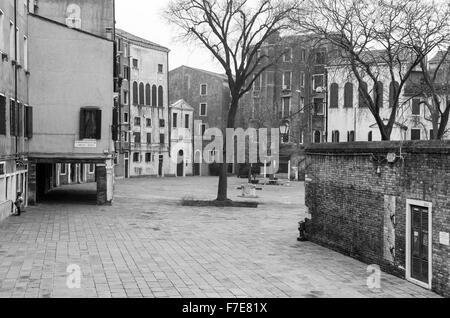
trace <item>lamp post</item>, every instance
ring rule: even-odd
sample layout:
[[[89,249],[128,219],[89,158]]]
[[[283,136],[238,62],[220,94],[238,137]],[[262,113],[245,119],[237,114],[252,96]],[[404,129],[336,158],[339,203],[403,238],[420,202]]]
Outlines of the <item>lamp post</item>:
[[[280,128],[280,133],[281,139],[283,143],[287,143],[289,142],[290,126],[290,122],[287,120],[283,120],[281,124],[279,130]]]

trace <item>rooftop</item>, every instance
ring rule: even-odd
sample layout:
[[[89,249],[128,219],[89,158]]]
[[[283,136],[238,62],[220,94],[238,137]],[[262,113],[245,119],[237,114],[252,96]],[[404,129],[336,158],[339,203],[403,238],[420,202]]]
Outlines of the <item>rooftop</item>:
[[[183,65],[171,71],[172,72],[179,69],[184,68],[185,68],[199,72],[223,79],[224,80],[228,80],[228,77],[224,74],[217,73],[206,70],[195,68]]]
[[[121,29],[116,28],[116,35],[126,39],[133,43],[137,45],[140,45],[149,48],[155,49],[166,52],[170,52],[170,49],[158,44],[145,39],[132,34]]]

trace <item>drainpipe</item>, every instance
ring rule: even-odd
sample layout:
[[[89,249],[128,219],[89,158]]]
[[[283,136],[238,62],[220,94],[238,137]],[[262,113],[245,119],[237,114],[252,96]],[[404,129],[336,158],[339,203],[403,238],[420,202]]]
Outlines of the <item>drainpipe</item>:
[[[170,94],[169,75],[169,52],[167,52],[167,72],[166,70],[167,76],[167,82],[166,80],[167,86],[167,91],[168,111],[169,116],[168,121],[168,131],[169,137],[168,135],[169,140],[168,147],[169,154],[169,158],[171,158],[171,140],[172,128],[171,130],[172,122],[171,114],[170,99]]]
[[[18,37],[17,18],[17,0],[14,0],[14,36],[14,40],[15,54],[14,58],[15,62],[14,69],[14,85],[15,105],[14,112],[18,105],[18,62],[17,58],[18,60],[17,48],[18,50],[17,41]],[[15,128],[15,152],[16,158],[18,155],[18,127],[16,127],[17,120],[16,119]]]

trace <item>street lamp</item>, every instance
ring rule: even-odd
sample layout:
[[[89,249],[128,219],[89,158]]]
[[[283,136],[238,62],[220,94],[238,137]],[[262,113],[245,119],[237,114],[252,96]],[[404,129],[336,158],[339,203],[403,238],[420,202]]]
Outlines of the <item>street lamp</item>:
[[[280,128],[280,133],[281,139],[283,143],[288,143],[289,141],[290,128],[290,124],[288,120],[284,120],[281,124],[279,130]]]

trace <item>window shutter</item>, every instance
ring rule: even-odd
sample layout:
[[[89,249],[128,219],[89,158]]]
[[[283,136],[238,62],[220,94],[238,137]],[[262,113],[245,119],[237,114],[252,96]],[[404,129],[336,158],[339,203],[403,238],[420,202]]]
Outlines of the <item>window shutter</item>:
[[[16,111],[15,102],[12,100],[11,99],[10,106],[10,136],[17,136],[16,117]]]
[[[33,122],[32,107],[28,106],[26,106],[25,109],[25,117],[24,121],[25,129],[25,137],[28,137],[26,138],[31,139],[33,136]]]
[[[6,99],[4,96],[0,96],[0,135],[6,135]]]
[[[22,103],[18,103],[18,108],[17,112],[18,112],[17,124],[18,130],[18,136],[21,137],[23,136],[24,120],[24,114],[23,107],[24,107]]]
[[[337,83],[332,83],[330,91],[331,89],[330,95],[331,93],[330,102],[330,108],[338,108],[339,102],[339,87]]]
[[[161,86],[159,86],[158,91],[158,107],[163,107],[164,103],[164,96],[163,87]]]
[[[348,83],[345,85],[344,107],[347,108],[353,108],[353,85],[352,83]]]
[[[86,115],[86,111],[85,109],[81,109],[80,112],[79,133],[79,139],[81,140],[85,139],[85,131],[84,126]]]
[[[96,110],[96,114],[95,118],[96,122],[96,139],[99,140],[101,139],[102,123],[102,111],[100,110]]]

